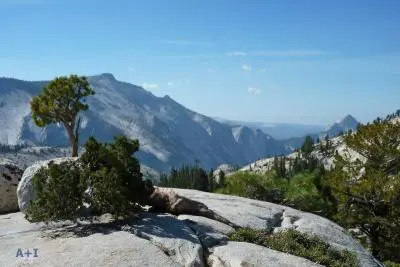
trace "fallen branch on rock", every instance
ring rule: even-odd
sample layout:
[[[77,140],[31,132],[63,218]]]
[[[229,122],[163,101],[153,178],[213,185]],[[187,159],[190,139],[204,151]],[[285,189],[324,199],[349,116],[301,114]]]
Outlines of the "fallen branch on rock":
[[[174,215],[179,215],[186,214],[205,217],[228,225],[236,229],[241,228],[215,212],[202,203],[183,197],[177,194],[173,189],[169,188],[163,188],[155,187],[153,192],[150,196],[148,200],[148,205],[153,206],[149,211],[158,212],[165,212],[170,213]]]

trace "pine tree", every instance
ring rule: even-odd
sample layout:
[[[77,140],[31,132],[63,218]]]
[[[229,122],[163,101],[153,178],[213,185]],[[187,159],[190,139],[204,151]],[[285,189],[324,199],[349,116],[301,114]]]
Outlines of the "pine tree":
[[[78,117],[79,112],[84,111],[88,109],[88,105],[84,104],[87,96],[94,95],[94,91],[90,86],[86,78],[73,75],[67,77],[58,77],[52,81],[45,87],[40,95],[34,97],[30,103],[33,120],[37,126],[44,127],[49,124],[56,123],[61,123],[64,125],[72,150],[72,157],[78,157],[79,131],[81,122],[81,118]]]
[[[212,169],[211,169],[208,174],[209,187],[209,191],[212,192],[215,190],[215,186],[214,173],[213,175],[214,170]]]
[[[222,170],[220,170],[219,173],[219,187],[224,187],[225,185],[225,172]]]
[[[309,158],[314,148],[314,144],[313,140],[311,136],[307,136],[301,148],[301,150],[305,158]]]
[[[394,124],[389,122],[377,121],[375,123],[362,127],[353,135],[349,135],[344,138],[347,147],[357,152],[365,158],[366,162],[359,160],[354,161],[350,158],[336,154],[335,161],[335,169],[328,173],[326,181],[338,201],[338,219],[348,227],[357,228],[368,236],[372,252],[375,257],[400,261],[400,242],[400,231],[400,191],[400,123]]]

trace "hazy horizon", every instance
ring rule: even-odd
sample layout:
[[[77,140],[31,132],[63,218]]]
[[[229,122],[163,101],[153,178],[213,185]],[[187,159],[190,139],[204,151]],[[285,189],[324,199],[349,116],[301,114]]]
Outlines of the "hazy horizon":
[[[82,75],[94,75],[107,72],[113,74],[116,79],[141,86],[158,96],[167,95],[188,108],[204,115],[239,121],[277,123],[292,123],[310,125],[329,125],[349,114],[364,123],[399,109],[400,87],[400,37],[397,33],[400,21],[396,11],[400,9],[400,1],[351,1],[319,2],[307,0],[303,1],[267,1],[255,0],[250,2],[220,1],[198,1],[195,5],[189,1],[164,1],[160,0],[144,1],[132,1],[120,0],[118,5],[105,1],[70,1],[62,0],[55,2],[46,0],[30,1],[7,0],[0,3],[0,28],[6,41],[0,43],[0,75],[25,80],[48,80],[60,75],[75,73]]]

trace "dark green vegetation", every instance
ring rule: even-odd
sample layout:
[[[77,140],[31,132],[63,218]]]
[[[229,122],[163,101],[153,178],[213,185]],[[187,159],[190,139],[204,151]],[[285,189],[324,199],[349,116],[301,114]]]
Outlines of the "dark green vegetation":
[[[326,182],[332,189],[334,196],[338,201],[338,211],[334,218],[348,228],[358,228],[368,237],[364,244],[370,248],[374,256],[382,260],[389,259],[400,263],[400,172],[400,124],[391,123],[386,120],[379,120],[372,124],[361,127],[355,135],[345,136],[345,141],[348,147],[363,156],[366,160],[351,160],[347,157],[336,155],[336,168],[327,174]]]
[[[212,170],[208,174],[204,169],[200,167],[200,163],[197,161],[192,165],[184,165],[179,168],[172,168],[169,174],[161,173],[159,186],[166,187],[181,188],[194,189],[208,192],[213,190],[214,186],[214,179],[212,179]]]
[[[84,216],[85,210],[84,203],[90,206],[90,215],[94,216],[109,213],[116,217],[128,215],[137,210],[139,204],[145,204],[153,189],[151,182],[143,181],[138,160],[132,156],[139,148],[139,141],[131,140],[123,136],[117,136],[114,143],[104,144],[97,142],[94,138],[90,138],[85,145],[85,153],[76,161],[71,161],[60,164],[50,164],[48,168],[41,168],[33,178],[35,193],[33,201],[26,211],[26,218],[33,222],[41,221],[74,220]]]
[[[325,172],[324,168],[311,154],[313,146],[313,142],[311,138],[306,138],[305,144],[296,158],[290,159],[283,157],[274,159],[272,170],[262,174],[250,172],[238,172],[228,177],[223,188],[217,189],[216,192],[226,194],[230,194],[290,206],[305,211],[327,216],[335,211],[335,202],[328,188],[321,183]]]
[[[340,251],[333,248],[328,244],[327,244],[317,237],[290,229],[273,234],[270,234],[263,231],[248,228],[244,228],[235,232],[229,236],[231,241],[246,242],[252,243],[270,248],[271,249],[287,253],[307,259],[322,265],[336,267],[354,267],[359,266],[358,261],[354,253],[352,253],[346,250]]]
[[[88,109],[88,105],[84,104],[87,96],[94,95],[94,91],[90,86],[86,78],[87,77],[79,77],[76,75],[71,75],[68,77],[58,77],[45,86],[41,94],[33,98],[30,104],[31,105],[32,117],[36,125],[40,127],[44,127],[49,124],[56,123],[62,123],[66,130],[70,144],[72,147],[72,156],[74,157],[78,156],[79,132],[81,120],[78,116],[79,112],[84,111]]]
[[[390,261],[385,261],[384,263],[386,267],[400,267],[400,263],[398,263]]]
[[[319,168],[311,172],[307,171],[295,174],[290,179],[277,177],[273,171],[263,174],[259,174],[248,172],[239,172],[228,177],[226,185],[222,188],[215,191],[219,193],[235,195],[290,206],[304,211],[311,212],[321,215],[328,216],[335,208],[335,204],[329,196],[329,192],[325,192],[323,187],[319,184],[322,178],[322,172]]]

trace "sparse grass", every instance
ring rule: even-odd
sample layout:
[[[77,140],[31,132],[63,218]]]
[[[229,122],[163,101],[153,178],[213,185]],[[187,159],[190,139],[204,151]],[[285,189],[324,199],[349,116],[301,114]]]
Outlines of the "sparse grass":
[[[274,234],[270,234],[262,231],[248,228],[243,228],[231,234],[229,239],[232,241],[245,242],[252,243],[297,256],[308,259],[322,265],[336,267],[354,267],[359,266],[358,261],[355,254],[346,250],[340,251],[334,248],[317,237],[307,234],[301,233],[292,229],[291,229]]]
[[[400,267],[400,263],[398,263],[391,261],[385,261],[384,263],[386,267]]]

